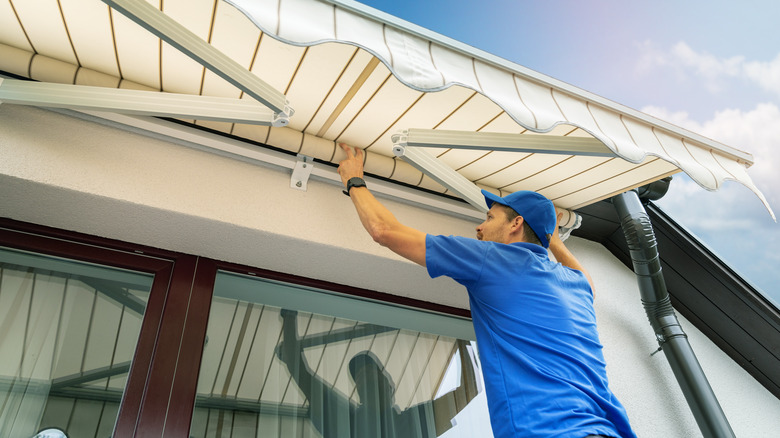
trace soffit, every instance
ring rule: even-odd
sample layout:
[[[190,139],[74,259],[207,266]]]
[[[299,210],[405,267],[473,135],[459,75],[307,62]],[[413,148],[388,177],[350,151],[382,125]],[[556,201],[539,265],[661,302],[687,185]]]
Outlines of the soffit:
[[[726,180],[734,179],[748,186],[763,200],[745,170],[753,163],[750,154],[730,148],[464,45],[349,1],[290,0],[232,1],[200,0],[149,1],[168,15],[284,94],[295,111],[285,128],[192,120],[188,122],[255,142],[337,163],[343,156],[336,146],[339,141],[367,149],[366,171],[374,175],[442,193],[448,190],[392,154],[392,133],[411,128],[457,130],[523,134],[545,136],[577,136],[598,138],[614,153],[614,157],[603,157],[435,148],[429,151],[482,188],[504,194],[522,189],[538,191],[552,199],[559,208],[575,209],[683,170],[705,188],[715,190]],[[98,0],[43,0],[36,2],[9,1],[0,5],[0,70],[37,80],[109,87],[132,88],[247,99],[240,90]]]

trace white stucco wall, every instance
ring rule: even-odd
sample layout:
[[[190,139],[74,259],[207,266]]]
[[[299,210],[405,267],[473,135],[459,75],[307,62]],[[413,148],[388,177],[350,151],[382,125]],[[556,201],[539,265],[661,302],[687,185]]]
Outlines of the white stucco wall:
[[[290,189],[290,170],[260,166],[39,109],[4,104],[0,106],[0,216],[340,283],[460,307],[468,307],[464,290],[449,279],[429,280],[424,270],[376,245],[362,229],[349,201],[336,185],[322,179],[312,179],[306,192]],[[640,302],[634,275],[600,245],[572,237],[567,244],[592,273],[597,287],[596,310],[612,388],[625,405],[639,437],[692,437],[701,435],[662,353],[650,356],[657,346]],[[780,402],[681,317],[691,343],[738,437],[773,437],[780,431]],[[385,198],[386,205],[406,224],[427,232],[473,236],[475,222]]]
[[[650,356],[658,347],[639,298],[639,292],[634,274],[609,253],[604,247],[596,243],[580,239],[572,239],[567,245],[589,269],[596,284],[596,309],[600,335],[608,367],[608,375],[611,387],[626,407],[633,426],[640,437],[645,436],[695,437],[701,434],[663,353]],[[688,335],[690,343],[737,437],[776,437],[780,428],[780,401],[770,393],[690,323],[678,314],[682,327]]]

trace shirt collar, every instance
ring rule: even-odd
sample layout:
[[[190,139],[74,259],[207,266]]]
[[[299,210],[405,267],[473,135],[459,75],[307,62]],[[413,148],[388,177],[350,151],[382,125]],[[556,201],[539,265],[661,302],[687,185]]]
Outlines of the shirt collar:
[[[529,250],[535,253],[540,256],[547,258],[548,256],[548,250],[540,245],[532,243],[524,242],[515,242],[510,245],[522,247]]]

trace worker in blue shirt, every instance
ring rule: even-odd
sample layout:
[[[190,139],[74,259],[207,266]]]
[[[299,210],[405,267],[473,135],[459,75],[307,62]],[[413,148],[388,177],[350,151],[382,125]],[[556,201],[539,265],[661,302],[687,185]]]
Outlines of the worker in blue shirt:
[[[466,287],[482,365],[493,435],[497,438],[522,437],[584,438],[591,436],[635,438],[624,409],[608,387],[605,364],[597,332],[593,304],[593,282],[586,270],[565,246],[558,235],[556,211],[551,201],[536,192],[522,191],[501,197],[483,190],[489,210],[485,221],[477,227],[477,239],[430,235],[402,224],[370,193],[363,179],[363,150],[340,144],[347,156],[339,165],[338,171],[363,226],[377,243],[426,268],[431,277],[448,276]],[[549,260],[548,248],[558,262]]]
[[[451,419],[476,395],[476,383],[466,341],[456,340],[461,369],[461,378],[459,386],[433,400],[424,401],[401,409],[396,402],[396,386],[380,359],[370,351],[362,351],[351,358],[347,366],[360,402],[355,402],[321,377],[310,367],[304,351],[304,343],[297,333],[297,311],[283,309],[279,312],[283,320],[282,341],[276,348],[277,355],[284,364],[295,382],[308,401],[308,417],[313,427],[325,438],[432,438],[441,435],[452,427]]]

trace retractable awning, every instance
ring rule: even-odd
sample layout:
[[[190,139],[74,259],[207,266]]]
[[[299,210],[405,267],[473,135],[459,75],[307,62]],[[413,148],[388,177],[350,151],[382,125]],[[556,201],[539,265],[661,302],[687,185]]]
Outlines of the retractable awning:
[[[421,147],[425,152],[479,187],[504,194],[522,189],[538,191],[552,199],[559,208],[574,209],[682,171],[708,190],[717,190],[725,180],[736,180],[754,191],[771,213],[770,207],[746,171],[754,161],[750,154],[722,144],[349,0],[169,0],[148,2],[183,27],[285,97],[294,110],[286,126],[260,126],[241,122],[186,119],[190,123],[325,161],[337,162],[341,157],[338,141],[367,148],[366,172],[433,191],[448,192],[446,188],[393,153],[393,136],[407,130],[442,130],[530,136],[539,144],[520,151],[487,147]],[[41,81],[94,86],[151,90],[235,99],[252,99],[245,89],[200,58],[160,39],[157,34],[97,0],[38,3],[20,2],[0,4],[0,70]],[[604,146],[598,154],[549,150],[562,137],[596,140]]]

